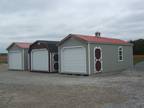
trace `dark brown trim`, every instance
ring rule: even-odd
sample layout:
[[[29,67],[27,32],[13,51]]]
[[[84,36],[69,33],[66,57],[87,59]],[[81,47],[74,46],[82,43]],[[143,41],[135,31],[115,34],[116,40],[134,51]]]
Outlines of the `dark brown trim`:
[[[36,49],[40,49],[44,48],[48,49],[52,52],[58,51],[57,50],[57,46],[55,45],[59,43],[59,41],[49,41],[37,40],[39,41],[36,41],[32,44],[31,44],[28,51],[30,54],[31,50]]]
[[[32,62],[31,57],[32,59],[32,50],[37,49],[46,49],[48,52],[48,68],[47,72],[51,72],[52,71],[51,68],[51,53],[54,52],[58,52],[58,47],[55,45],[59,42],[57,41],[37,41],[32,44],[31,45],[28,52],[30,56],[29,57],[30,61],[29,59],[29,67],[30,69],[28,70],[33,71],[32,68]],[[40,70],[35,70],[38,71],[42,71]]]

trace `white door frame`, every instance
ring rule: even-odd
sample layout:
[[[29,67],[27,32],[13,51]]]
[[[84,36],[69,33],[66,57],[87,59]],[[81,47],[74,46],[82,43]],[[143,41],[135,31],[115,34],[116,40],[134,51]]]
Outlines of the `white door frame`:
[[[84,48],[85,50],[85,56],[86,54],[86,48],[83,46],[69,46],[61,48],[61,52],[60,50],[61,54],[61,58],[60,63],[61,61],[61,68],[60,66],[61,70],[62,72],[63,70],[63,65],[62,61],[64,57],[63,53],[64,49],[68,49],[77,48]],[[87,61],[85,61],[86,65],[86,74],[87,72],[87,62],[86,64]],[[86,60],[87,56],[85,59]]]
[[[103,71],[103,57],[102,48],[100,46],[96,46],[94,49],[94,73],[98,73]],[[95,66],[96,62],[95,51],[96,49],[100,49],[101,53],[101,59],[100,57],[101,66],[101,70],[99,71],[97,71]]]
[[[29,70],[33,71],[33,59],[32,55],[33,57],[33,52],[38,51],[47,51],[48,53],[48,70],[47,70],[49,73],[49,54],[50,52],[45,48],[41,48],[43,49],[32,49],[31,54],[30,52],[31,56],[30,60],[31,58],[31,64],[30,62],[31,66],[31,69]],[[44,71],[42,70],[38,70],[39,71]],[[37,70],[36,70],[36,71],[37,71]]]
[[[23,62],[24,58],[24,49],[20,50],[18,50],[8,51],[8,68],[10,66],[9,61],[9,53],[16,53],[20,52],[21,54],[21,65],[22,65],[20,70],[24,70],[24,60]]]

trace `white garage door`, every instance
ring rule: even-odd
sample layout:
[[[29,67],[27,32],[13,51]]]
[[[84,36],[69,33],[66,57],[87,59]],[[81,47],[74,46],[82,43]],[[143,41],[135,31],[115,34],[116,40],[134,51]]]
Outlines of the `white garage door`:
[[[37,50],[32,50],[31,57],[31,70],[40,71],[48,71],[49,70],[48,66],[49,68],[48,57],[48,51],[45,49],[39,49],[41,50],[35,49]]]
[[[9,52],[8,56],[9,64],[9,69],[20,70],[24,69],[23,68],[22,64],[23,66],[22,59],[22,52],[20,51],[17,51],[13,52]]]
[[[61,51],[61,68],[62,72],[73,73],[84,73],[85,75],[86,71],[86,52],[85,48],[81,47],[74,47],[70,48],[63,48]]]

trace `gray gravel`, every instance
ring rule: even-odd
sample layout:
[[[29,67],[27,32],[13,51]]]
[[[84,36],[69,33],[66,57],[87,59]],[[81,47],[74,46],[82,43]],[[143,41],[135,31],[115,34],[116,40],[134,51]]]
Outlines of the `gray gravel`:
[[[141,62],[137,64],[134,66],[136,71],[139,71],[144,72],[144,61],[142,62]]]
[[[128,70],[123,72],[109,75],[104,75],[84,76],[68,75],[58,74],[38,73],[15,71],[7,71],[7,65],[0,65],[0,108],[144,108],[144,72],[128,71]]]

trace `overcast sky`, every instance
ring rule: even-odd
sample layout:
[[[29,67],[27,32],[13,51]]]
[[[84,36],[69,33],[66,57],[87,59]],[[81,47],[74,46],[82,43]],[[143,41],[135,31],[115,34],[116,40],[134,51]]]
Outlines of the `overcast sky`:
[[[59,40],[71,33],[86,34],[93,35],[96,31],[100,31],[104,37],[109,37],[118,38],[126,40],[144,38],[144,5],[143,7],[144,1],[142,0],[0,0],[0,52],[5,52],[5,48],[12,42],[21,41],[32,42],[36,40]]]

